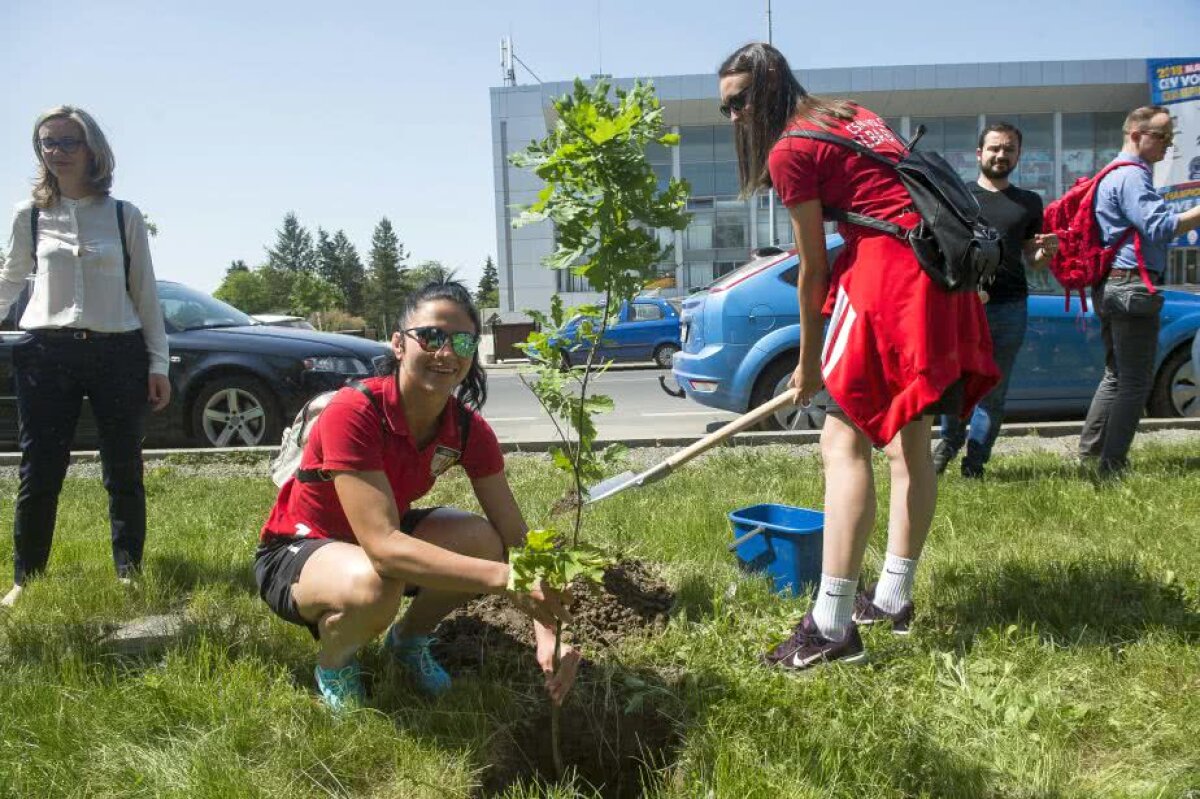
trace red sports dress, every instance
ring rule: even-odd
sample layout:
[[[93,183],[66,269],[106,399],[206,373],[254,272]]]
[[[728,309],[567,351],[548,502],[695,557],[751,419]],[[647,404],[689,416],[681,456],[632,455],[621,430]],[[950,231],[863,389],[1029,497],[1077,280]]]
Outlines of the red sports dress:
[[[831,267],[830,291],[823,312],[830,318],[821,357],[824,385],[845,414],[877,446],[883,446],[961,379],[964,393],[963,418],[999,380],[983,306],[975,292],[947,292],[935,286],[922,269],[909,245],[893,236],[854,224],[838,223],[846,245]],[[785,207],[818,198],[824,206],[864,214],[912,228],[918,221],[909,196],[893,170],[847,148],[809,139],[782,137],[769,155],[770,178]],[[853,139],[881,154],[899,159],[905,148],[876,114],[859,107],[853,121],[829,120],[828,132]],[[788,129],[824,130],[816,124],[797,117]]]

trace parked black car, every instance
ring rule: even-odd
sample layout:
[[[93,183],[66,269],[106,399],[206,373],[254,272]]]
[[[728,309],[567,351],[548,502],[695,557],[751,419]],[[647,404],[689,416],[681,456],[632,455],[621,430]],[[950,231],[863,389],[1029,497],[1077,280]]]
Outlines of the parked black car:
[[[232,306],[176,282],[157,282],[170,346],[171,404],[161,412],[148,414],[147,445],[194,443],[203,446],[247,446],[277,443],[281,432],[308,399],[318,393],[341,386],[348,378],[368,376],[374,372],[373,359],[388,353],[387,345],[350,336],[261,324]],[[0,447],[15,448],[17,439],[17,413],[12,371],[11,347],[25,333],[0,331]],[[97,442],[94,419],[86,402],[73,446],[92,450]]]

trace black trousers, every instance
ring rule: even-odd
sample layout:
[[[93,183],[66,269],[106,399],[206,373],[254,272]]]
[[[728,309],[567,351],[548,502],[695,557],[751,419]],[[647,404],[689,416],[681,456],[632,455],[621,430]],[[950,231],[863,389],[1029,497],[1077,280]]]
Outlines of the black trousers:
[[[14,575],[16,585],[45,570],[51,550],[58,501],[84,396],[88,396],[98,428],[103,482],[108,493],[113,559],[119,576],[126,576],[141,565],[146,529],[142,447],[148,403],[148,355],[141,331],[83,338],[64,331],[31,332],[13,347],[13,362],[19,418],[20,479],[14,514]]]

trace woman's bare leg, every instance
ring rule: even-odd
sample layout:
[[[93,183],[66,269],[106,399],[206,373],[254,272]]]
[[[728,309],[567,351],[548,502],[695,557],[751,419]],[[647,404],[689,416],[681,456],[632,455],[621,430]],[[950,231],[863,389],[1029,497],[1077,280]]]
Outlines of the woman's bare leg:
[[[821,446],[825,479],[824,537],[822,567],[823,574],[845,579],[858,579],[867,541],[874,526],[876,505],[875,487],[871,465],[872,448],[869,439],[841,414],[832,414],[826,417],[821,438]]]

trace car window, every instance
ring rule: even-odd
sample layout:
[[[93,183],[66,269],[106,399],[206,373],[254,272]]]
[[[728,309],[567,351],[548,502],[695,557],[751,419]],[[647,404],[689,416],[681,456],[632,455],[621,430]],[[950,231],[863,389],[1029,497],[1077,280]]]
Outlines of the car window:
[[[1048,268],[1032,269],[1026,267],[1025,271],[1030,294],[1064,294],[1064,289],[1053,276]]]
[[[798,284],[799,264],[797,263],[787,269],[779,275],[780,279],[791,286],[795,288]],[[838,247],[827,252],[827,263],[832,264],[842,251],[842,247]]]
[[[185,330],[252,325],[258,324],[254,319],[233,307],[206,294],[178,284],[159,282],[158,289],[160,302],[166,323],[175,330]]]
[[[632,312],[631,317],[631,321],[649,321],[658,320],[663,318],[663,311],[657,304],[647,303],[634,303],[631,307]]]

